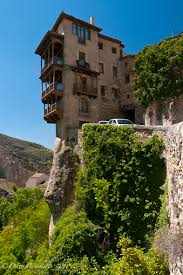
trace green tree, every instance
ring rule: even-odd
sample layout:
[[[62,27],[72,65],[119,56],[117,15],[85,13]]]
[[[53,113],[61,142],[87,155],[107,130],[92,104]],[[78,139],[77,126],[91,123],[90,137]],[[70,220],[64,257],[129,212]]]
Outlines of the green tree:
[[[36,207],[38,203],[43,196],[43,191],[39,188],[32,189],[26,188],[23,188],[19,189],[15,192],[13,194],[10,198],[0,198],[0,229],[11,221],[15,221],[21,211],[29,206]]]
[[[172,97],[180,96],[183,92],[183,37],[177,37],[175,38],[169,38],[162,41],[158,44],[153,45],[145,47],[141,52],[137,54],[135,62],[136,77],[135,84],[135,94],[142,105],[146,108],[154,101],[162,101],[167,98]]]

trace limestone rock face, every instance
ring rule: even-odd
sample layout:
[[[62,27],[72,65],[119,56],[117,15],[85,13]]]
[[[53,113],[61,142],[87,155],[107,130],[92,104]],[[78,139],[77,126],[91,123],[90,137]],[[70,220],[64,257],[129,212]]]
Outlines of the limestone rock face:
[[[183,274],[183,121],[182,123],[176,124],[169,128],[167,135],[166,155],[167,163],[167,172],[169,195],[168,208],[170,223],[170,233],[169,231],[170,238],[169,242],[171,243],[169,251],[170,275],[178,275]]]
[[[75,161],[73,157],[73,151],[70,146],[66,146],[64,141],[62,142],[60,138],[56,138],[56,142],[54,150],[53,161],[47,188],[45,192],[45,198],[50,208],[52,216],[51,215],[50,230],[50,235],[56,222],[66,207],[73,202],[74,196],[74,183],[76,171],[75,165]]]

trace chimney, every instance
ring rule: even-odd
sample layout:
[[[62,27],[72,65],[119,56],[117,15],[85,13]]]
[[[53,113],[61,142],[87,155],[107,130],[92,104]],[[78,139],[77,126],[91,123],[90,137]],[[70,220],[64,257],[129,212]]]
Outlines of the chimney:
[[[95,24],[94,21],[94,16],[91,16],[90,19],[90,24],[94,25]]]

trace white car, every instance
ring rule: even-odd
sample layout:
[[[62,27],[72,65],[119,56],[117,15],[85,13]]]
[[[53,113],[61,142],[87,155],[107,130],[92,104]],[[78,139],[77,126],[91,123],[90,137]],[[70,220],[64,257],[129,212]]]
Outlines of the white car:
[[[108,121],[100,121],[96,124],[108,124],[110,122]]]
[[[109,120],[108,124],[115,125],[123,126],[128,125],[134,125],[134,123],[128,119],[124,119],[120,118],[122,119],[118,118],[120,119],[113,119]]]

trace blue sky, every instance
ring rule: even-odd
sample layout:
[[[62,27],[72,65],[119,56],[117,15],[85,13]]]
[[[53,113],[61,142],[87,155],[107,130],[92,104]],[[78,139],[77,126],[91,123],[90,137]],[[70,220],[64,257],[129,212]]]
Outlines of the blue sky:
[[[62,10],[84,20],[89,21],[89,16],[94,15],[96,25],[103,28],[103,33],[113,36],[119,39],[126,45],[125,50],[129,53],[136,53],[145,46],[159,41],[164,38],[183,31],[183,0],[177,0],[118,0],[114,1],[108,0],[92,0],[90,1],[82,0],[1,0],[0,7],[0,87],[0,132],[15,137],[39,143],[51,148],[53,146],[55,138],[55,126],[45,123],[42,117],[43,113],[43,105],[41,104],[40,97],[41,84],[39,80],[40,64],[39,57],[34,54],[35,49],[45,33],[51,28],[54,22]]]

